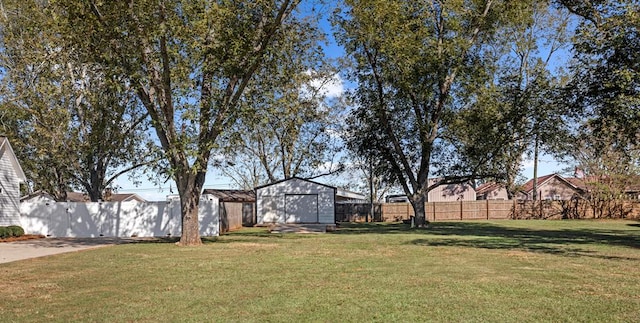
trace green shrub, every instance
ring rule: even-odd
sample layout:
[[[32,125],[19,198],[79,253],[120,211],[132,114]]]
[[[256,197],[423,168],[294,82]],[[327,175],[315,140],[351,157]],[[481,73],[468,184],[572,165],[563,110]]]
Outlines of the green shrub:
[[[0,227],[0,239],[5,238],[7,238],[11,236],[12,234],[12,230],[9,230],[8,227]]]
[[[25,234],[23,227],[17,226],[13,225],[15,226],[1,227],[0,228],[0,239],[4,238],[15,237],[19,237]]]
[[[12,226],[7,227],[11,232],[12,230],[12,236],[15,237],[19,237],[24,235],[25,233],[23,228],[19,226],[14,225]]]

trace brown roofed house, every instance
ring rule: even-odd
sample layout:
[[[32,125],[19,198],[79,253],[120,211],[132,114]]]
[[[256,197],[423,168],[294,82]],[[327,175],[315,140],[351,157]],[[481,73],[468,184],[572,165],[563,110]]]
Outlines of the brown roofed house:
[[[508,193],[504,185],[504,184],[493,182],[490,182],[479,185],[476,189],[476,200],[508,200]]]
[[[576,196],[584,194],[585,190],[576,183],[557,174],[551,174],[543,176],[537,178],[537,200],[570,200]],[[520,199],[533,200],[533,178],[522,186]]]

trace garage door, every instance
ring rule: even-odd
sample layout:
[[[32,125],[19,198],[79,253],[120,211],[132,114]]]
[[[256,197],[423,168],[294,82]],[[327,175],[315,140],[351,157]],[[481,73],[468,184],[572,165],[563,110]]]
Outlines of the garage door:
[[[285,195],[285,214],[287,223],[318,223],[319,219],[318,216],[318,194],[311,194],[307,195]]]

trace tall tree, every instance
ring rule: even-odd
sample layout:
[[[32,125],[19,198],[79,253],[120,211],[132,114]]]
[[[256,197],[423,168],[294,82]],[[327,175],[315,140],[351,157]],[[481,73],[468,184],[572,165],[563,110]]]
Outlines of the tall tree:
[[[328,96],[326,86],[340,86],[333,70],[317,71],[320,61],[304,63],[295,60],[314,58],[318,56],[301,54],[289,55],[283,60],[299,67],[284,68],[280,66],[271,70],[264,70],[268,76],[269,84],[261,84],[258,89],[248,88],[246,99],[242,104],[256,109],[255,113],[247,114],[240,118],[236,126],[239,130],[231,134],[239,137],[235,139],[230,138],[228,142],[236,142],[224,154],[225,162],[234,165],[222,169],[223,173],[231,178],[239,185],[248,189],[271,182],[292,177],[315,178],[326,175],[334,174],[342,169],[338,153],[341,148],[341,142],[338,137],[341,117],[340,100]],[[322,50],[317,46],[311,46],[306,50]],[[267,91],[270,96],[264,96]],[[266,87],[272,90],[265,91]]]
[[[181,245],[200,245],[198,214],[199,201],[213,149],[222,146],[221,135],[243,112],[238,107],[247,86],[253,82],[256,71],[266,64],[278,64],[277,48],[288,41],[282,32],[299,21],[292,13],[299,1],[295,0],[219,1],[149,1],[124,2],[74,1],[51,2],[58,32],[66,42],[62,46],[82,52],[86,60],[109,68],[108,73],[134,89],[137,97],[149,114],[158,140],[170,167],[168,173],[175,180],[181,201],[182,227]]]
[[[471,161],[475,160],[474,155],[484,156],[483,152],[490,151],[500,152],[501,165],[504,175],[502,179],[511,199],[517,190],[517,180],[520,176],[523,159],[528,155],[534,159],[534,183],[536,178],[538,151],[550,153],[556,141],[566,137],[565,132],[566,124],[562,107],[554,102],[558,85],[564,76],[560,72],[563,63],[557,59],[569,48],[568,33],[569,14],[544,1],[532,1],[521,6],[521,10],[516,14],[518,23],[508,24],[500,28],[496,36],[497,42],[482,54],[487,58],[497,62],[495,65],[496,75],[480,93],[471,97],[468,103],[469,108],[463,110],[455,127],[451,127],[452,134],[461,144],[464,154]],[[490,147],[499,145],[505,147],[500,151]]]
[[[60,35],[56,31],[53,21],[46,15],[50,12],[44,2],[18,2],[6,1],[0,9],[2,32],[0,64],[3,70],[2,81],[2,110],[6,111],[3,127],[17,144],[16,152],[25,162],[24,167],[35,189],[43,189],[53,194],[56,199],[65,201],[67,189],[79,188],[87,192],[92,202],[103,198],[103,192],[119,176],[149,163],[153,159],[144,143],[148,142],[146,132],[147,115],[131,95],[131,91],[122,90],[103,71],[99,65],[82,62],[76,50],[62,50]]]
[[[589,126],[581,127],[596,137],[611,138],[613,144],[621,150],[636,149],[640,131],[640,14],[640,3],[632,0],[615,2],[603,1],[584,2],[576,1],[562,1],[573,12],[578,13],[581,17],[574,40],[574,59],[570,68],[571,80],[565,88],[565,103],[574,109],[582,123]],[[606,136],[613,128],[620,136]]]
[[[418,226],[426,226],[424,205],[429,191],[439,184],[467,181],[474,178],[489,176],[483,168],[492,154],[486,153],[483,163],[457,170],[447,166],[460,160],[455,146],[442,137],[443,130],[449,126],[449,122],[461,108],[457,95],[474,90],[474,84],[489,77],[482,56],[483,45],[491,41],[496,29],[505,21],[509,21],[519,9],[520,1],[416,1],[412,2],[375,0],[365,1],[346,1],[349,9],[334,18],[340,30],[336,36],[354,62],[353,77],[359,84],[353,95],[357,105],[352,116],[351,142],[364,153],[371,152],[386,167],[388,176],[402,186],[414,209]],[[429,185],[428,177],[433,173],[445,175],[438,183]]]
[[[640,88],[640,5],[636,0],[614,1],[579,1],[563,0],[559,1],[580,18],[574,39],[573,59],[570,67],[571,79],[563,89],[563,103],[572,109],[576,115],[575,124],[572,135],[567,141],[571,143],[563,147],[564,154],[581,172],[590,191],[590,202],[597,213],[605,209],[617,209],[618,202],[625,188],[638,179],[640,167]]]

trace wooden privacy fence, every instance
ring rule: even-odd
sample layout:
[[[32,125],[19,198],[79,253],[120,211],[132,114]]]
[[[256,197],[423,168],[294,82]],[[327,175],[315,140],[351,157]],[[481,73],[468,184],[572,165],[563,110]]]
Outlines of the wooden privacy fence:
[[[445,202],[431,202],[425,203],[425,210],[426,216],[428,221],[451,220],[465,220],[488,219],[508,219],[512,218],[514,204],[513,201],[485,200],[480,201],[467,201]],[[389,203],[382,205],[382,221],[396,221],[407,220],[414,215],[413,209],[410,203]]]
[[[337,203],[335,210],[336,218],[336,222],[364,222],[367,218],[371,221],[375,221],[378,222],[382,221],[382,204],[378,203],[374,203],[374,213],[372,218],[371,213],[371,203]]]
[[[634,200],[597,200],[575,199],[574,200],[556,201],[517,201],[515,205],[514,219],[583,219],[614,218],[640,219],[640,201]]]
[[[561,201],[533,201],[511,200],[480,200],[476,201],[436,202],[425,203],[425,212],[428,221],[461,220],[480,220],[517,219],[560,219],[583,218],[617,218],[640,219],[640,201],[620,201],[613,205],[606,205],[606,209],[594,207],[593,202],[583,200]],[[374,221],[395,222],[409,219],[415,214],[410,203],[386,203],[375,205]],[[370,215],[370,204],[338,204],[336,208],[336,222],[364,222],[366,215]]]
[[[181,236],[181,213],[179,201],[161,202],[149,202],[127,201],[122,202],[23,202],[20,206],[20,223],[26,233],[58,237],[136,237]],[[214,200],[201,200],[199,206],[200,234],[204,236],[219,236],[219,223],[218,200]]]

